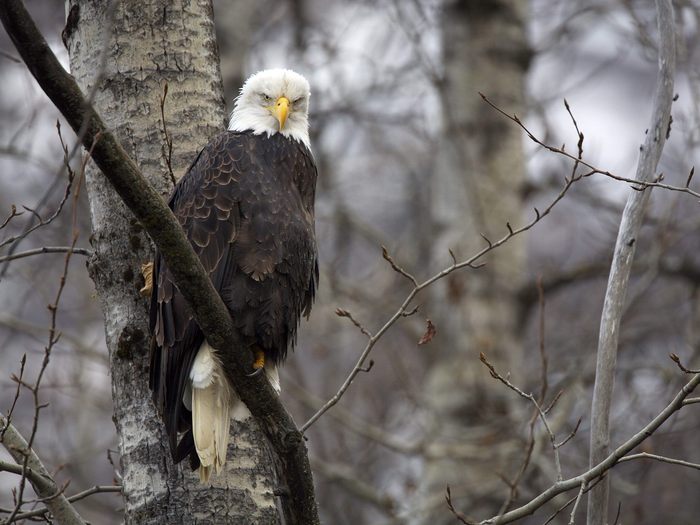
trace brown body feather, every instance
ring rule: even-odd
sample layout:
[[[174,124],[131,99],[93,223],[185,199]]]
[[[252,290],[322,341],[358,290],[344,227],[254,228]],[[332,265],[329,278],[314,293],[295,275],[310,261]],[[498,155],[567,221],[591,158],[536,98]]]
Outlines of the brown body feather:
[[[317,172],[311,153],[303,144],[277,134],[271,135],[227,131],[214,138],[200,153],[176,188],[169,203],[230,312],[234,325],[247,347],[230,351],[247,351],[254,346],[262,348],[268,361],[275,365],[283,361],[289,348],[294,346],[299,319],[310,312],[318,280],[317,252],[314,231],[314,198]],[[183,403],[192,364],[204,338],[175,285],[162,257],[156,253],[150,315],[153,337],[150,373],[150,384],[156,405],[163,415],[174,459],[178,462],[189,454],[193,469],[200,465],[194,449],[191,412]],[[178,445],[177,438],[180,432],[186,432]]]

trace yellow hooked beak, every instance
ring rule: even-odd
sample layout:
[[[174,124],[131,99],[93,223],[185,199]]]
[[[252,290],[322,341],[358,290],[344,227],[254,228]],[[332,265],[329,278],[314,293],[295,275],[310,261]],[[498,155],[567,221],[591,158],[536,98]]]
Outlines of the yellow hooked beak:
[[[280,126],[279,130],[283,129],[288,116],[290,103],[289,99],[281,95],[277,100],[274,105],[270,107],[272,113],[278,121]]]

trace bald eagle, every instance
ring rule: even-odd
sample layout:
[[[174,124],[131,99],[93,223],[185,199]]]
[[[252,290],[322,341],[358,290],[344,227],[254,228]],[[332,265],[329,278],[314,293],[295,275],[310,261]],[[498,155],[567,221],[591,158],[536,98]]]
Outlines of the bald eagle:
[[[154,400],[164,419],[175,463],[189,456],[192,469],[199,469],[200,481],[207,482],[213,468],[218,474],[225,462],[231,415],[242,403],[228,381],[219,356],[223,352],[254,352],[254,369],[264,371],[275,390],[280,391],[277,367],[286,357],[288,349],[294,347],[299,317],[309,315],[318,282],[318,263],[314,227],[314,202],[317,171],[310,148],[308,128],[309,85],[305,78],[291,70],[275,69],[257,72],[246,81],[235,104],[228,130],[215,137],[201,151],[174,190],[169,203],[229,311],[243,348],[211,349],[183,299],[163,258],[156,252],[152,278],[150,321],[152,334],[150,382]]]

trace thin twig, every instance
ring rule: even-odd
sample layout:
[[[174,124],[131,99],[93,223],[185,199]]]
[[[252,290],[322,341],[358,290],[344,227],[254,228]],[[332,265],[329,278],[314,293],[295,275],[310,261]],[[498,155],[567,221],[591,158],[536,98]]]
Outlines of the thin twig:
[[[38,218],[38,223],[33,223],[31,216],[26,222],[25,231],[0,243],[0,247],[10,244],[7,255],[12,255],[24,238],[34,231],[49,224],[55,220],[61,212],[64,205],[68,198],[74,175],[70,162],[81,148],[80,140],[86,132],[86,127],[84,126],[77,130],[78,140],[69,151],[62,137],[60,121],[57,119],[56,124],[57,133],[63,153],[63,163],[60,169],[56,175],[54,181],[36,204],[36,210],[40,210],[45,206],[52,195],[61,182],[64,170],[66,167],[68,180],[65,192],[54,213],[46,220],[42,219],[38,212],[25,206],[22,206],[29,211],[33,217]],[[0,270],[0,281],[4,278],[9,268],[9,261],[6,261]]]
[[[570,505],[575,502],[579,500],[579,492],[577,495],[571,498],[561,506],[541,524],[543,525],[547,525],[553,521],[556,517]],[[588,484],[585,490],[584,489],[584,494],[588,492],[602,480],[605,476],[596,478],[592,483]]]
[[[160,111],[165,143],[162,148],[162,152],[168,168],[168,173],[173,186],[176,185],[177,181],[174,174],[172,166],[172,159],[173,143],[171,135],[168,133],[165,115],[165,102],[168,92],[168,85],[167,81],[164,81],[162,94],[160,97]]]
[[[340,317],[344,317],[349,319],[364,335],[370,339],[372,338],[372,334],[358,321],[354,318],[350,312],[346,310],[338,307],[335,311],[335,314]]]
[[[541,367],[541,388],[539,398],[539,403],[543,404],[546,397],[548,389],[548,361],[546,353],[545,340],[545,296],[541,275],[537,280],[539,311],[539,348]]]
[[[700,464],[686,461],[648,453],[644,452],[641,453],[633,454],[620,459],[619,463],[640,459],[649,459],[671,464],[676,465],[682,466],[698,470],[700,470]]]
[[[19,377],[13,374],[11,378],[16,384],[15,395],[5,418],[5,422],[0,431],[0,443],[2,442],[7,428],[11,422],[13,413],[21,392],[21,387],[23,383],[23,378],[26,362],[26,354],[23,355],[20,361],[20,368]]]
[[[75,248],[68,246],[62,246],[52,247],[48,246],[29,250],[5,256],[0,256],[0,262],[10,261],[36,255],[51,253],[65,253],[70,252],[74,254],[81,255],[89,257],[93,254],[92,250],[84,248]]]
[[[402,275],[412,282],[414,286],[418,285],[417,281],[414,276],[398,265],[390,255],[386,247],[382,245],[382,255],[385,260],[388,261],[394,271]]]
[[[528,136],[531,140],[543,148],[549,151],[566,157],[591,170],[584,174],[584,177],[589,177],[595,174],[599,174],[618,181],[628,183],[637,189],[642,188],[651,188],[656,187],[672,191],[684,193],[700,198],[700,192],[695,191],[683,186],[676,186],[662,183],[657,180],[651,181],[640,181],[616,175],[609,171],[598,168],[589,162],[578,158],[564,149],[544,143],[531,132],[516,115],[511,115],[502,110],[482,93],[479,93],[483,100],[493,108],[506,117],[517,124]]]
[[[544,417],[556,402],[561,394],[557,394],[548,407],[543,410],[539,409],[546,397],[548,389],[548,380],[547,375],[548,363],[545,348],[545,306],[544,289],[542,285],[542,277],[537,279],[537,285],[539,305],[539,348],[541,367],[540,394],[529,422],[528,438],[525,448],[525,455],[514,478],[508,482],[509,490],[508,496],[499,509],[499,516],[503,514],[509,510],[518,493],[517,489],[530,464],[535,444],[535,425],[540,416]],[[561,471],[560,466],[556,478],[561,480]],[[552,443],[555,453],[560,446]],[[539,217],[539,212],[536,208],[537,217]]]
[[[571,512],[570,517],[568,524],[570,525],[574,525],[575,519],[575,515],[581,500],[586,490],[587,485],[587,481],[581,481],[580,489],[575,501],[573,508]]]
[[[676,412],[683,407],[683,402],[697,387],[700,382],[700,374],[696,374],[689,382],[685,384],[668,405],[646,425],[617,448],[603,460],[588,470],[577,476],[555,483],[527,503],[501,516],[497,516],[481,521],[479,525],[492,525],[497,521],[502,524],[511,523],[531,514],[558,495],[579,487],[583,480],[589,483],[602,476],[631,451],[650,436],[666,421]]]
[[[69,172],[68,179],[64,193],[57,207],[51,215],[44,220],[33,208],[23,207],[39,219],[36,223],[19,234],[7,238],[0,242],[0,248],[23,239],[36,230],[53,222],[60,214],[70,195],[70,191],[73,180],[73,174]]]
[[[92,495],[100,493],[120,493],[123,488],[119,485],[97,485],[67,498],[67,502],[72,503],[84,499]],[[44,516],[51,511],[47,508],[42,508],[18,514],[13,520],[14,522],[26,519]],[[3,522],[8,524],[12,522]]]
[[[553,450],[556,470],[557,474],[557,481],[563,480],[559,452],[559,448],[556,444],[555,435],[552,431],[544,411],[532,393],[526,393],[512,383],[506,378],[502,376],[488,360],[482,351],[480,354],[480,360],[489,370],[491,376],[498,380],[510,389],[525,399],[529,400],[533,405],[547,433]]]
[[[18,465],[3,464],[3,468],[19,474],[22,479],[29,479],[37,495],[42,498],[47,498],[45,504],[58,523],[69,525],[85,525],[85,523],[67,499],[33,450],[12,424],[8,424],[5,417],[0,413],[0,423],[7,429],[3,438],[3,444]],[[5,521],[11,523],[19,514],[17,506]],[[22,503],[21,497],[17,500],[18,504]]]
[[[700,373],[700,370],[693,370],[688,368],[683,365],[678,355],[674,353],[670,353],[669,356],[676,364],[681,371],[688,374],[693,374]]]
[[[7,217],[0,225],[0,229],[4,228],[9,224],[12,219],[18,216],[20,216],[25,212],[17,212],[17,210],[16,205],[12,204],[10,213]]]
[[[457,263],[452,264],[416,286],[411,290],[394,314],[371,336],[356,363],[336,393],[299,429],[304,432],[317,420],[340,400],[362,368],[366,360],[376,344],[381,338],[408,310],[410,305],[418,293],[455,271],[468,267],[472,268],[476,267],[475,263],[485,255],[503,245],[512,238],[529,230],[551,213],[556,204],[562,200],[573,184],[582,179],[584,175],[575,175],[565,179],[565,184],[559,193],[541,213],[521,227],[514,229],[510,226],[507,233],[497,241],[493,242],[486,238],[488,245],[469,258]]]
[[[467,525],[475,525],[476,522],[470,520],[462,513],[457,510],[454,506],[452,501],[451,492],[449,485],[446,487],[445,498],[448,508],[452,513],[462,524]]]
[[[59,340],[61,335],[57,328],[57,316],[59,305],[66,283],[71,257],[79,236],[77,221],[78,198],[80,193],[81,183],[89,156],[87,154],[81,164],[80,175],[77,180],[73,194],[72,235],[72,244],[65,254],[63,269],[54,301],[47,306],[50,313],[50,320],[48,342],[44,349],[44,356],[40,368],[33,385],[24,384],[31,392],[34,404],[34,412],[31,432],[26,446],[27,450],[31,450],[38,432],[40,412],[48,404],[42,404],[39,398],[41,383],[49,363],[53,348]],[[23,473],[18,486],[15,508],[5,522],[9,523],[14,521],[24,503],[23,498],[27,476]],[[75,174],[68,163],[68,157],[64,158],[71,183],[75,178]],[[25,472],[28,467],[30,458],[29,454],[25,452],[22,467]],[[98,132],[89,151],[91,154],[95,145],[99,140],[100,135]],[[65,195],[66,200],[70,194],[71,186],[68,186]],[[64,151],[67,155],[67,148],[64,144]],[[35,490],[37,485],[33,484]]]

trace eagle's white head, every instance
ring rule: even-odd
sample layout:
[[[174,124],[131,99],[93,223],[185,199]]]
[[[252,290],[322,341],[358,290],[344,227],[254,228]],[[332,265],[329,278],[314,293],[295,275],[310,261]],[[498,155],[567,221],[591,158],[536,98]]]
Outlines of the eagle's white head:
[[[236,99],[228,130],[237,131],[251,131],[255,134],[267,133],[268,136],[278,133],[303,143],[310,149],[310,142],[308,130],[308,115],[310,88],[308,81],[298,73],[287,69],[268,69],[256,73],[248,78]]]

